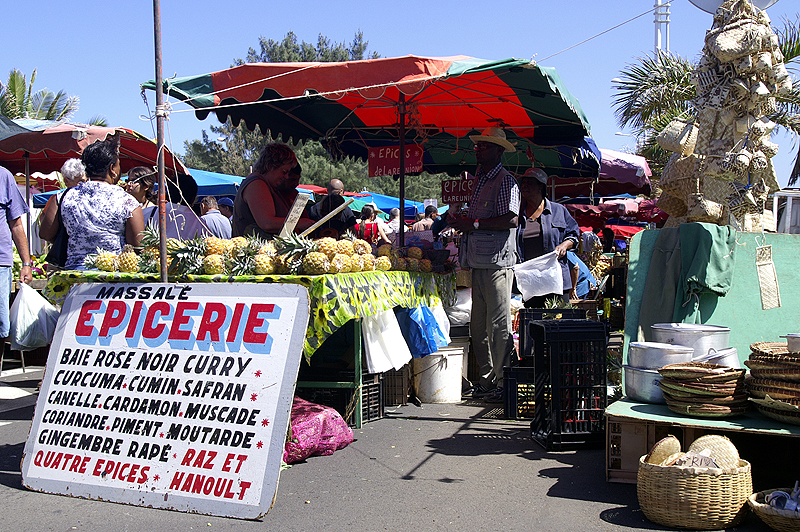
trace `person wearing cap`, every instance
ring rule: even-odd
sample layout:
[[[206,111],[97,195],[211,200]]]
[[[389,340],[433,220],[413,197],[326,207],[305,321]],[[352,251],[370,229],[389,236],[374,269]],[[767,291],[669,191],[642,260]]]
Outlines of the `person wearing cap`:
[[[473,391],[473,398],[485,397],[487,401],[502,402],[503,367],[510,366],[514,353],[510,305],[513,277],[513,267],[516,261],[515,229],[517,225],[520,205],[520,194],[515,177],[502,166],[503,153],[516,151],[514,145],[506,139],[505,131],[497,127],[490,127],[480,135],[469,136],[475,145],[476,160],[478,165],[473,192],[466,215],[456,212],[448,213],[447,224],[462,232],[461,267],[471,270],[472,298],[471,333],[474,350],[479,368],[480,379]]]
[[[227,217],[230,221],[233,216],[233,200],[228,197],[224,197],[219,199],[217,203],[220,213]]]
[[[280,233],[290,212],[298,193],[296,189],[300,181],[301,169],[294,152],[288,145],[278,142],[270,142],[264,146],[251,174],[242,181],[234,201],[234,210],[232,228],[232,236],[247,236],[253,234],[270,239]],[[301,232],[312,226],[314,221],[306,216],[301,216],[295,227],[295,232]]]
[[[563,205],[550,201],[546,196],[548,176],[541,168],[529,168],[518,179],[522,199],[519,226],[517,230],[517,247],[521,262],[528,260],[556,251],[562,272],[563,288],[562,293],[531,297],[525,303],[526,308],[544,308],[545,300],[556,296],[568,303],[572,284],[571,270],[566,257],[567,251],[577,247],[580,230],[578,224]]]

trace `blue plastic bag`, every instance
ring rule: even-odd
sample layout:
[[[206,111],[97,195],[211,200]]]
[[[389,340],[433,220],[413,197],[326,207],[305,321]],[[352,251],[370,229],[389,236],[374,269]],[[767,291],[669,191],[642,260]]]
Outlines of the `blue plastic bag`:
[[[412,309],[398,308],[395,312],[401,330],[412,356],[416,358],[422,357],[435,352],[441,347],[445,347],[447,342],[431,310],[425,306]]]

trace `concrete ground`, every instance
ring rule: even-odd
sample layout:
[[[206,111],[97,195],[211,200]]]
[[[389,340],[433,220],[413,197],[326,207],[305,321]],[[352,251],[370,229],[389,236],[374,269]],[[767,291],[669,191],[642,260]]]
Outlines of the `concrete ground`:
[[[234,531],[279,530],[283,532],[378,530],[439,531],[516,531],[667,530],[646,520],[638,506],[635,485],[605,482],[605,451],[598,448],[548,454],[530,438],[528,422],[502,420],[502,406],[472,400],[457,404],[406,406],[388,409],[386,416],[355,431],[355,442],[330,456],[311,458],[282,472],[273,508],[261,520],[249,521],[187,514],[31,492],[21,486],[20,461],[43,368],[28,368],[28,372],[4,369],[0,379],[0,531],[28,532],[55,531],[98,532],[102,531],[201,530]],[[735,530],[758,531],[771,530],[752,514]]]

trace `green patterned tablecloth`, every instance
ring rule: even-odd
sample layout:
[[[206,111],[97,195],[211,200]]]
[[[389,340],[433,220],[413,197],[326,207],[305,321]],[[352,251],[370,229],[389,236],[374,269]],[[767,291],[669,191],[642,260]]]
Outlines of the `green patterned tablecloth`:
[[[169,282],[193,283],[217,282],[284,283],[300,284],[308,288],[310,301],[310,316],[304,344],[304,355],[309,358],[329,336],[351,319],[374,315],[398,306],[409,308],[424,306],[434,306],[441,303],[453,304],[455,300],[455,275],[393,271],[370,271],[364,272],[329,275],[276,275],[254,276],[192,275],[170,278]],[[62,304],[71,286],[85,282],[108,283],[114,282],[137,283],[159,283],[161,278],[156,274],[134,274],[93,271],[60,271],[51,276],[43,292],[52,302]]]

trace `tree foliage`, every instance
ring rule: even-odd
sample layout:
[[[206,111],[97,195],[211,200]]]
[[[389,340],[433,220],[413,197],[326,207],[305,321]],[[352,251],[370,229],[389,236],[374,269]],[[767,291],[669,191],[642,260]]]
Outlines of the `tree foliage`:
[[[66,120],[73,116],[78,110],[80,101],[78,96],[68,96],[66,92],[62,90],[54,93],[46,88],[33,92],[33,86],[37,72],[34,68],[28,83],[24,74],[19,69],[11,69],[6,84],[0,83],[0,114],[12,119],[30,119],[60,121]],[[89,124],[96,125],[106,125],[105,117],[97,115],[90,120]]]
[[[211,135],[203,131],[201,139],[186,141],[184,162],[191,168],[240,176],[245,176],[249,174],[264,144],[273,140],[269,132],[249,131],[244,124],[234,127],[229,120],[226,124],[210,126]],[[367,191],[395,196],[399,196],[399,182],[388,176],[373,178],[368,177],[367,162],[354,159],[332,160],[321,143],[311,140],[300,143],[292,143],[303,169],[301,183],[324,186],[333,178],[341,179],[348,191]],[[298,62],[319,61],[323,62],[361,60],[366,58],[368,44],[359,30],[351,43],[333,43],[327,38],[320,34],[316,44],[298,41],[297,36],[291,31],[280,41],[259,37],[259,51],[250,48],[245,59],[234,59],[235,65],[253,62]],[[424,173],[418,176],[406,176],[405,181],[406,198],[418,201],[429,198],[439,198],[441,190],[441,176]],[[370,58],[380,57],[376,52],[371,52]]]

